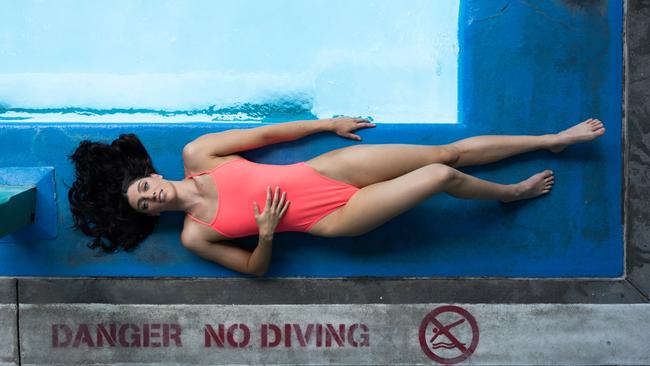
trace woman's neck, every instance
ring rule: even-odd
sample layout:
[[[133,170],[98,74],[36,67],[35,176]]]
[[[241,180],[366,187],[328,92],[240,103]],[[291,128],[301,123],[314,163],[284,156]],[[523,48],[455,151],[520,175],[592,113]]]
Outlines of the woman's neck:
[[[202,194],[197,183],[194,179],[187,179],[180,181],[169,181],[174,187],[176,195],[175,199],[170,204],[168,211],[175,211],[194,212],[202,201]]]

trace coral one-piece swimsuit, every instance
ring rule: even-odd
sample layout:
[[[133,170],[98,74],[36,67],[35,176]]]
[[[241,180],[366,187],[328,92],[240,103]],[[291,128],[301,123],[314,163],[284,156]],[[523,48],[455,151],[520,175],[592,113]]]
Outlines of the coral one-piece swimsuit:
[[[267,186],[270,186],[274,195],[276,186],[280,187],[281,192],[286,192],[286,200],[291,201],[287,210],[276,228],[275,232],[293,231],[306,232],[322,218],[347,203],[351,196],[360,189],[355,186],[326,177],[304,162],[287,165],[275,165],[256,163],[240,157],[221,164],[211,170],[196,174],[189,175],[186,179],[199,175],[208,174],[213,178],[218,196],[218,206],[211,222],[206,222],[187,214],[190,218],[202,224],[207,225],[229,238],[234,238],[259,234],[259,229],[254,216],[253,202],[257,202],[261,214],[266,204]]]

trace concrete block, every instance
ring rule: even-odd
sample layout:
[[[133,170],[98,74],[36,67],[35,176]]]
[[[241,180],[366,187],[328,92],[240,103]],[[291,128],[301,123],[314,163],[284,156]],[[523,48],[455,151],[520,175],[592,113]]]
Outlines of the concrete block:
[[[591,305],[529,304],[467,304],[335,305],[179,305],[29,304],[20,306],[21,361],[25,365],[71,364],[138,364],[143,365],[204,364],[432,364],[435,360],[431,355],[448,360],[463,358],[466,363],[485,365],[506,364],[555,365],[578,364],[650,364],[650,354],[647,350],[646,334],[650,323],[650,304]]]
[[[2,329],[2,334],[0,337],[0,366],[18,365],[17,339],[16,306],[15,304],[0,304],[0,329]]]
[[[17,312],[16,303],[16,283],[14,279],[0,279],[0,330],[2,331],[0,334],[0,366],[19,365],[18,354]]]
[[[377,303],[386,304],[421,303],[637,303],[647,302],[631,284],[624,280],[597,280],[457,279],[384,279],[364,278],[342,279],[194,279],[104,279],[91,278],[75,279],[58,279],[26,278],[20,280],[20,303],[31,304],[68,303],[152,304],[328,304],[336,303],[351,304]]]

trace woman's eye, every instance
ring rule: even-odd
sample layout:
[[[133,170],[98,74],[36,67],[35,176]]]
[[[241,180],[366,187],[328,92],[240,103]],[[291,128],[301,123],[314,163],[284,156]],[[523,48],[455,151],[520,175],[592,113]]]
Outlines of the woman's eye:
[[[148,209],[148,204],[144,203],[142,207],[143,207],[143,211],[144,210]]]
[[[146,181],[143,186],[143,189],[145,192],[148,188],[148,184]]]

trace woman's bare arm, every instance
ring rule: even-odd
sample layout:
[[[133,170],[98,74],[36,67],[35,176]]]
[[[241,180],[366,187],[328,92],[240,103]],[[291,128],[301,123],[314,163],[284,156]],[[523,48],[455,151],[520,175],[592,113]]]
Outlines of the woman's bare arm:
[[[184,246],[196,254],[206,259],[217,263],[232,270],[247,274],[259,276],[263,276],[268,270],[271,257],[272,247],[272,236],[260,236],[258,245],[252,253],[246,250],[242,249],[231,243],[222,241],[217,243],[212,243],[198,236],[182,235],[181,240]]]
[[[375,124],[364,118],[337,117],[338,118],[289,122],[269,125],[248,129],[233,129],[222,132],[203,135],[186,145],[183,151],[183,156],[186,161],[196,158],[201,159],[219,156],[227,156],[243,151],[283,142],[296,140],[315,133],[327,131],[333,132],[340,136],[355,140],[361,140],[359,136],[352,132],[358,129],[368,127],[375,127]]]
[[[323,119],[321,120],[310,120],[281,123],[246,129],[233,129],[217,133],[211,133],[199,137],[185,146],[183,152],[185,157],[194,156],[192,157],[202,156],[206,157],[223,156],[227,156],[239,152],[253,149],[277,143],[296,140],[315,133],[333,130],[333,119]]]

